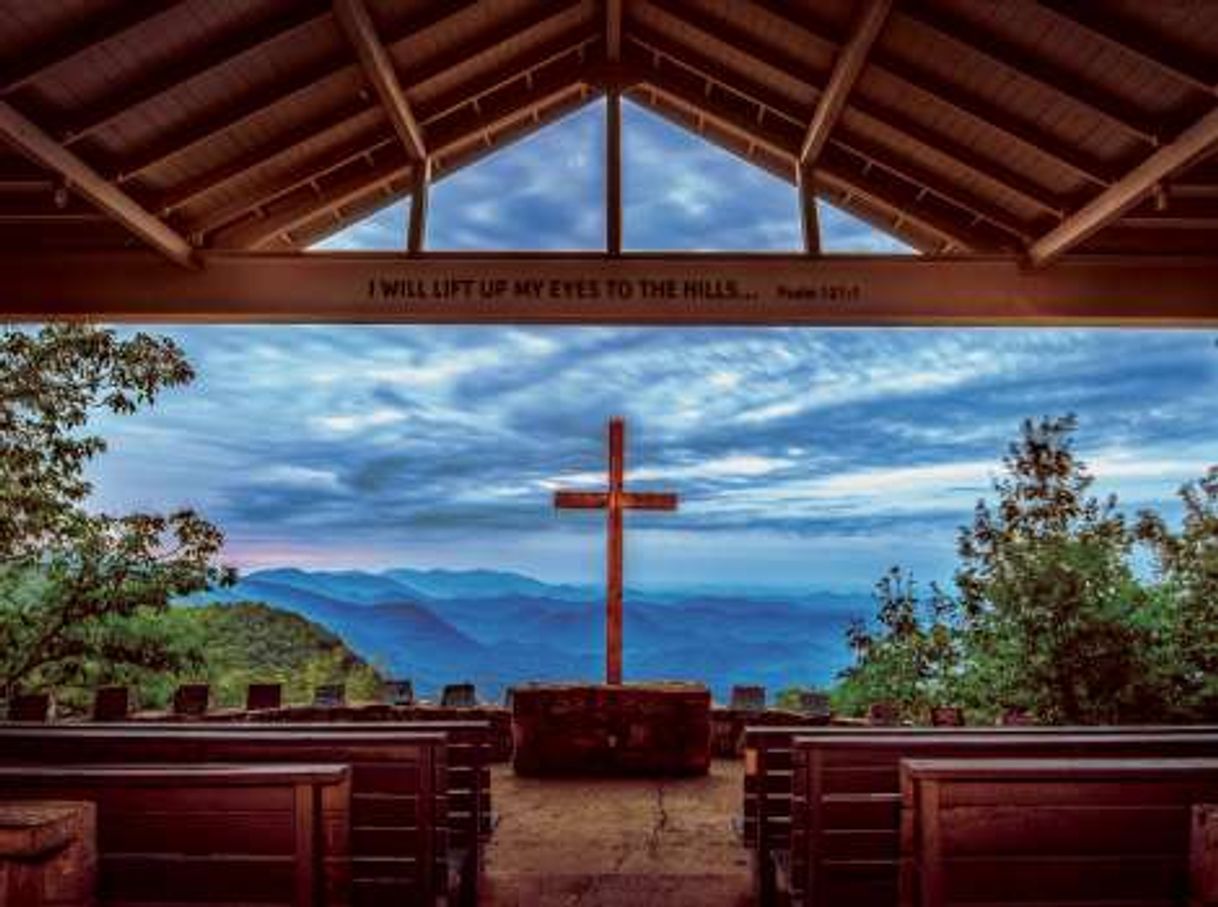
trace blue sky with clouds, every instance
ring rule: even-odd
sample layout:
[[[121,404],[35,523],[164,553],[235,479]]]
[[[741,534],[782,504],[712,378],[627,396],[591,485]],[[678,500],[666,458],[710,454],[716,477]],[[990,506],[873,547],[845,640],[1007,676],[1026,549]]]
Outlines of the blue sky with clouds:
[[[206,327],[166,329],[182,344],[200,373],[193,389],[171,393],[151,412],[103,422],[112,448],[94,467],[98,505],[110,509],[194,505],[224,526],[231,561],[246,568],[276,565],[351,567],[426,566],[513,568],[560,581],[598,582],[602,571],[602,522],[593,513],[554,514],[549,501],[554,487],[601,484],[605,419],[615,413],[630,418],[629,482],[682,493],[680,513],[629,516],[627,568],[631,583],[862,589],[894,562],[912,566],[924,579],[945,577],[953,560],[955,527],[967,520],[1024,417],[1075,412],[1082,422],[1077,445],[1106,490],[1117,491],[1129,507],[1169,506],[1177,487],[1218,460],[1218,347],[1207,333],[1108,331],[315,327]],[[601,245],[602,108],[593,105],[514,147],[444,180],[433,191],[428,243],[433,249],[579,249]],[[794,249],[799,241],[796,201],[792,188],[627,104],[625,108],[625,244],[632,249]],[[842,251],[902,251],[901,245],[832,208],[821,212],[827,248]],[[405,206],[397,205],[323,244],[339,248],[401,248]]]

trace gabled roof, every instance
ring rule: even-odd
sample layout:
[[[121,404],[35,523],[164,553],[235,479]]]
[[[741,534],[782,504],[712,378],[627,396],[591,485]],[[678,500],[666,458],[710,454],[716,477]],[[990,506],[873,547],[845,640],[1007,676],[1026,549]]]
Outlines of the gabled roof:
[[[616,91],[790,181],[796,182],[927,252],[1017,252],[1043,263],[1062,253],[1213,254],[1218,229],[1218,2],[969,0],[359,0],[0,0],[0,132],[10,147],[0,155],[0,242],[7,253],[34,248],[111,248],[149,243],[178,258],[197,248],[280,250],[301,248],[413,189],[427,165],[434,181],[606,93]]]

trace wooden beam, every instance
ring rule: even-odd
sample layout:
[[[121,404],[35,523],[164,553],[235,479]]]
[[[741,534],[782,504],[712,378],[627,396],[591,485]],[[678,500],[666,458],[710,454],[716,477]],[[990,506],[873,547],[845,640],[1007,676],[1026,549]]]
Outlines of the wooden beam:
[[[858,19],[853,34],[837,55],[831,75],[819,99],[800,150],[799,163],[807,167],[813,167],[847,103],[850,93],[865,67],[868,55],[884,26],[892,6],[892,0],[867,0]]]
[[[206,232],[221,227],[253,209],[264,205],[348,163],[361,155],[379,150],[387,140],[395,140],[394,133],[383,124],[374,124],[372,129],[362,130],[358,136],[322,153],[309,156],[288,172],[254,185],[226,204],[190,221],[190,229]],[[509,80],[527,80],[536,69],[572,53],[591,39],[586,29],[576,38],[563,37],[560,41],[510,59],[500,67],[469,85],[460,86],[461,95],[450,93],[434,98],[418,110],[419,121],[423,126],[433,125],[455,110],[476,103],[488,93],[509,84]],[[247,170],[255,171],[263,165],[255,154]],[[354,119],[342,121],[349,126]],[[276,157],[288,150],[276,151]],[[297,148],[306,143],[302,142],[291,147]]]
[[[1027,79],[1087,110],[1136,139],[1157,146],[1161,140],[1159,124],[1151,122],[1147,114],[1105,91],[1088,84],[1080,74],[1032,54],[996,33],[982,30],[962,16],[939,7],[931,8],[922,0],[905,0],[897,11],[899,15],[958,46],[985,58],[1019,76]]]
[[[187,241],[163,222],[142,207],[127,194],[102,178],[98,173],[73,153],[65,149],[40,128],[5,101],[0,101],[0,135],[22,153],[40,165],[57,173],[67,181],[78,194],[82,195],[111,217],[178,265],[190,267],[194,265],[194,251]]]
[[[609,255],[616,256],[622,254],[622,153],[621,130],[621,96],[617,90],[611,90],[606,96],[605,200],[606,224],[606,248]]]
[[[811,169],[801,163],[796,169],[798,176],[798,188],[800,200],[802,232],[805,252],[810,255],[818,255],[822,252],[820,225],[815,189],[815,182]]]
[[[618,63],[621,58],[623,0],[604,0],[606,13],[605,36],[606,59],[611,63]]]
[[[417,168],[411,202],[407,241],[407,251],[412,254],[418,254],[424,251],[430,187],[432,178],[430,158],[422,160]]]
[[[363,0],[333,0],[334,13],[348,39],[354,48],[365,76],[376,92],[386,115],[410,157],[417,161],[426,160],[427,150],[421,130],[400,83],[392,60],[377,33]]]
[[[1080,325],[1218,327],[1218,258],[1067,257],[1049,269],[1027,271],[1017,257],[951,258],[902,256],[710,255],[505,255],[432,253],[411,257],[396,253],[201,254],[203,267],[194,271],[178,268],[151,253],[11,255],[0,258],[0,321],[82,318],[105,321],[262,323],[285,322],[522,323],[680,325]],[[605,292],[608,280],[626,283],[630,295]],[[567,295],[566,288],[579,285],[580,296]]]
[[[21,52],[13,54],[8,65],[0,72],[0,97],[5,97],[32,82],[45,73],[75,59],[93,48],[138,28],[151,20],[168,14],[188,0],[123,0],[89,15],[60,36],[52,36],[37,47],[23,48]]]
[[[871,55],[870,64],[873,70],[895,79],[978,124],[998,131],[1079,178],[1103,188],[1117,180],[1106,163],[1083,154],[1033,120],[1013,116],[1011,110],[993,102],[984,96],[969,92],[966,87],[948,81],[931,72],[915,68],[900,58],[876,48]],[[780,0],[752,0],[770,16],[784,27],[793,29],[828,52],[835,52],[838,46],[821,24],[810,21],[810,9],[801,9],[796,19],[790,6]],[[779,54],[778,49],[766,50],[769,55]]]
[[[850,111],[863,117],[886,131],[893,132],[958,165],[1004,192],[1012,193],[1025,203],[1059,219],[1074,205],[1001,162],[981,156],[971,147],[943,133],[928,129],[911,116],[861,97],[857,93],[850,98]],[[689,19],[666,7],[662,14],[689,30],[709,46],[722,48],[747,59],[751,65],[768,70],[820,92],[828,79],[823,74],[810,71],[802,61],[786,55],[778,48],[758,44],[747,35],[707,20]],[[883,72],[881,51],[876,47],[869,58],[873,69]],[[716,67],[724,84],[732,84],[732,79],[721,65]]]
[[[345,58],[324,58],[301,72],[297,72],[245,93],[239,100],[218,113],[203,120],[189,122],[158,139],[115,167],[115,177],[120,182],[128,182],[171,159],[291,100],[315,93],[332,80],[359,72],[358,64],[347,62]],[[477,0],[436,0],[385,41],[390,47],[464,13]]]
[[[856,136],[835,135],[831,142],[854,156],[879,165],[913,187],[915,197],[910,199],[911,209],[918,206],[918,196],[930,193],[966,215],[969,223],[981,218],[1001,230],[1002,242],[994,244],[995,249],[1021,247],[1030,236],[1022,225],[1013,221],[1008,213],[958,187],[945,186],[943,178],[878,147],[875,143]],[[718,85],[727,93],[771,110],[780,115],[769,119],[780,119],[798,128],[802,137],[805,119],[789,109],[791,103],[771,98],[768,102],[760,99],[768,93],[764,86],[752,85],[740,77],[730,84],[720,81],[715,75],[722,68],[694,51],[676,46],[659,37],[651,37],[637,29],[630,34],[633,41],[642,43],[665,59],[705,80]],[[707,110],[710,99],[706,90],[686,92],[686,98],[696,109]],[[762,127],[755,122],[747,127],[737,127],[746,139],[754,139]],[[978,240],[972,239],[963,243],[962,247],[976,247]],[[953,239],[963,239],[957,230]],[[664,83],[671,90],[673,84]]]
[[[1196,90],[1212,94],[1218,93],[1218,65],[1213,61],[1196,54],[1177,42],[1167,42],[1157,37],[1145,26],[1121,20],[1115,8],[1073,0],[1038,0],[1041,6],[1051,10],[1058,18],[1086,31],[1126,54],[1132,55],[1166,75]]]
[[[263,51],[271,45],[329,18],[328,4],[321,0],[301,0],[286,13],[272,16],[264,21],[245,24],[235,32],[210,41],[200,51],[174,56],[153,72],[142,73],[127,85],[89,104],[87,110],[78,118],[72,119],[60,130],[65,144],[70,146],[88,137],[119,119],[129,112],[190,82],[215,72],[237,60]]]
[[[1027,255],[1034,266],[1047,264],[1110,223],[1139,201],[1158,184],[1194,161],[1201,155],[1218,147],[1218,108],[1212,110],[1187,129],[1174,141],[1160,148],[1118,182],[1031,245]]]

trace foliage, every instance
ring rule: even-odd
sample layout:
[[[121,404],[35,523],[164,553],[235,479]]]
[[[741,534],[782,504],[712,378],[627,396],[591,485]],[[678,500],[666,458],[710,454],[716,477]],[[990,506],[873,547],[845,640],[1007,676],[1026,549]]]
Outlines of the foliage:
[[[862,714],[872,702],[891,702],[902,718],[914,721],[927,721],[930,709],[948,698],[958,664],[957,639],[949,622],[953,602],[936,586],[932,586],[928,597],[923,600],[912,577],[894,566],[876,585],[874,593],[877,604],[876,627],[870,627],[861,620],[853,620],[847,631],[847,639],[857,663],[843,672],[843,680],[834,691],[833,701],[835,710],[849,714]]]
[[[91,490],[84,468],[107,447],[101,437],[87,432],[88,421],[98,410],[124,415],[153,404],[164,389],[189,383],[194,375],[182,352],[171,340],[140,334],[122,340],[112,331],[87,326],[53,325],[34,333],[10,331],[0,336],[0,693],[17,688],[105,682],[120,668],[159,671],[190,663],[190,654],[166,639],[153,615],[163,612],[172,598],[232,580],[231,573],[216,565],[223,535],[189,509],[165,515],[142,513],[114,516],[89,512],[84,505]]]
[[[384,681],[376,670],[349,649],[339,637],[300,616],[259,603],[249,602],[237,604],[174,608],[162,618],[171,637],[183,648],[200,653],[200,662],[186,670],[133,678],[141,708],[164,708],[170,703],[173,691],[180,683],[205,682],[211,686],[213,702],[220,707],[243,707],[249,683],[282,683],[284,702],[310,703],[316,685],[344,682],[350,701],[375,699]]]
[[[1102,501],[1089,493],[1093,479],[1073,450],[1074,418],[1027,421],[1003,462],[1004,474],[994,483],[995,503],[979,502],[971,525],[960,529],[954,596],[933,588],[929,600],[919,600],[911,580],[895,568],[877,587],[879,610],[874,627],[856,623],[847,635],[857,659],[844,673],[835,698],[846,711],[861,711],[870,701],[892,700],[908,719],[923,720],[930,706],[963,705],[973,720],[991,718],[1010,706],[1023,708],[1049,724],[1184,720],[1214,715],[1218,690],[1218,470],[1181,491],[1186,513],[1182,530],[1175,534],[1157,514],[1143,513],[1133,527],[1119,514],[1114,496]],[[1149,544],[1160,567],[1156,583],[1139,577],[1133,567],[1138,542]]]

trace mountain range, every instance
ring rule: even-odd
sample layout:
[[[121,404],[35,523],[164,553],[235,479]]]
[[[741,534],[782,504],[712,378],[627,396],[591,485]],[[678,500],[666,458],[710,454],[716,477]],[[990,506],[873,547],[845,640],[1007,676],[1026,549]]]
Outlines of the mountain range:
[[[309,571],[285,568],[250,572],[234,586],[193,596],[179,604],[260,602],[298,614],[333,631],[356,652],[391,677],[410,678],[420,695],[435,696],[446,682],[475,682],[482,698],[495,702],[511,684],[535,680],[597,680],[603,675],[604,593],[595,587],[551,584],[519,573],[491,570]],[[792,685],[827,685],[850,659],[843,635],[850,618],[871,613],[869,596],[844,593],[717,592],[703,589],[629,590],[625,595],[624,664],[627,680],[694,679],[709,684],[718,700],[725,701],[733,684],[762,684],[773,693]]]

